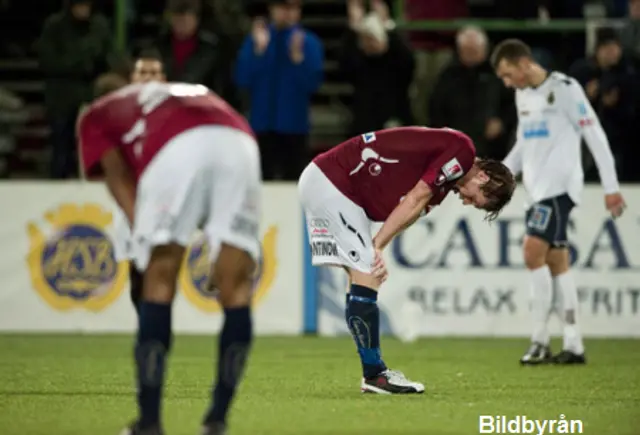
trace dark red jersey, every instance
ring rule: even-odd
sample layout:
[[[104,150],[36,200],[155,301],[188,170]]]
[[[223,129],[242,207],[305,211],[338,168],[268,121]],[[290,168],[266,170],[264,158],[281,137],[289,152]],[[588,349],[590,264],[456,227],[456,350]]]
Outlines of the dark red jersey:
[[[100,171],[99,163],[104,154],[110,149],[119,148],[137,178],[141,175],[157,153],[173,138],[186,130],[205,125],[217,125],[230,127],[254,135],[246,120],[222,99],[201,85],[151,82],[144,84],[133,84],[97,100],[84,111],[78,125],[82,163],[87,176]]]
[[[421,180],[428,184],[434,196],[430,202],[428,208],[440,204],[458,180],[470,170],[475,160],[475,147],[471,139],[463,133],[446,128],[436,129],[421,127],[400,127],[368,133],[353,138],[316,157],[314,162],[330,180],[344,195],[363,208],[371,220],[380,222],[385,220],[407,193]]]

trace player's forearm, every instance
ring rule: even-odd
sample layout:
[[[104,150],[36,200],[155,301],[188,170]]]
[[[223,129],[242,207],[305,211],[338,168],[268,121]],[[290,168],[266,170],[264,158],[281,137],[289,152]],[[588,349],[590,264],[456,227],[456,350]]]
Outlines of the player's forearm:
[[[603,188],[606,194],[619,192],[620,188],[615,167],[615,161],[611,151],[609,143],[605,133],[601,126],[597,124],[588,127],[584,129],[583,136],[588,147],[596,163]]]
[[[106,182],[107,186],[110,192],[116,201],[116,202],[127,218],[128,221],[131,228],[133,228],[135,203],[135,196],[136,192],[135,185],[133,178],[129,176],[121,177],[123,176],[109,176],[107,173]]]
[[[389,216],[380,229],[378,233],[374,238],[374,245],[376,249],[382,250],[392,241],[394,237],[415,222],[420,216],[430,198],[417,198],[409,194],[393,211]]]

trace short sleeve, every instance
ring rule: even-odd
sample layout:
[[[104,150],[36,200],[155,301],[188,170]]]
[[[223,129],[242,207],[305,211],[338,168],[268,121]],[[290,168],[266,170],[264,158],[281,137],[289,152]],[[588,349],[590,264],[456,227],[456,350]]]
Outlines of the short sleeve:
[[[102,171],[100,166],[100,162],[105,153],[118,145],[114,141],[110,140],[100,123],[96,122],[96,115],[90,110],[83,114],[78,124],[78,134],[80,159],[84,175],[88,177],[99,175]]]
[[[456,132],[456,134],[451,134],[447,144],[440,153],[436,155],[421,178],[429,187],[434,192],[438,188],[448,183],[454,182],[464,176],[471,168],[475,160],[475,148],[470,138],[466,136]]]

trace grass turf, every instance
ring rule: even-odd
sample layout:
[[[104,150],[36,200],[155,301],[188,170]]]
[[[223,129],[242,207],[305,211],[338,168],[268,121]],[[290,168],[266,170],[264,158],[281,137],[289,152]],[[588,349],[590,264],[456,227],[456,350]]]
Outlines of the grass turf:
[[[534,419],[557,419],[560,414],[584,421],[584,434],[605,435],[640,435],[640,340],[593,340],[587,342],[589,363],[586,367],[520,367],[516,361],[527,344],[525,340],[487,339],[431,339],[405,344],[388,339],[383,340],[385,356],[391,367],[402,370],[411,378],[425,382],[427,390],[422,396],[380,396],[359,394],[359,363],[351,339],[257,338],[247,374],[230,419],[230,435],[330,434],[337,435],[394,435],[398,434],[453,435],[478,434],[478,415],[524,415]],[[8,435],[115,435],[135,413],[131,350],[132,338],[123,336],[86,336],[0,335],[0,434]],[[214,370],[212,361],[216,338],[178,336],[170,362],[163,417],[168,435],[196,435],[201,417],[207,404]]]

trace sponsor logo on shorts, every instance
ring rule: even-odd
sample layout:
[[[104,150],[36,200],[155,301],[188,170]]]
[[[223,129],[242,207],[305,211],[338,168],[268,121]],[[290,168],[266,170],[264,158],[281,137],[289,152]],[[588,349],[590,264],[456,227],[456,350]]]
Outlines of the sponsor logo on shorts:
[[[311,246],[312,256],[323,257],[337,257],[338,253],[337,244],[332,241],[312,241]]]
[[[310,220],[311,231],[311,235],[314,236],[325,235],[329,235],[329,229],[330,225],[329,220],[320,218],[314,218]]]
[[[349,252],[349,256],[352,261],[357,262],[361,259],[360,258],[359,253],[353,250]]]
[[[533,209],[529,219],[527,222],[528,227],[542,232],[546,231],[549,225],[552,214],[552,208],[546,205],[540,204],[533,205]]]
[[[107,234],[106,228],[112,223],[112,214],[98,204],[63,204],[57,209],[46,213],[42,225],[30,222],[27,228],[30,241],[30,248],[27,261],[33,287],[41,298],[52,308],[62,311],[80,308],[95,312],[101,311],[118,299],[124,289],[128,276],[128,262],[118,263],[115,258],[113,244]]]
[[[220,312],[222,309],[218,301],[218,292],[210,278],[211,263],[210,258],[210,249],[205,237],[202,233],[187,249],[183,261],[179,278],[180,288],[186,299],[203,312]],[[259,262],[254,276],[253,299],[254,304],[259,302],[269,292],[275,279],[278,265],[276,248],[278,229],[272,225],[266,232],[262,240]]]

